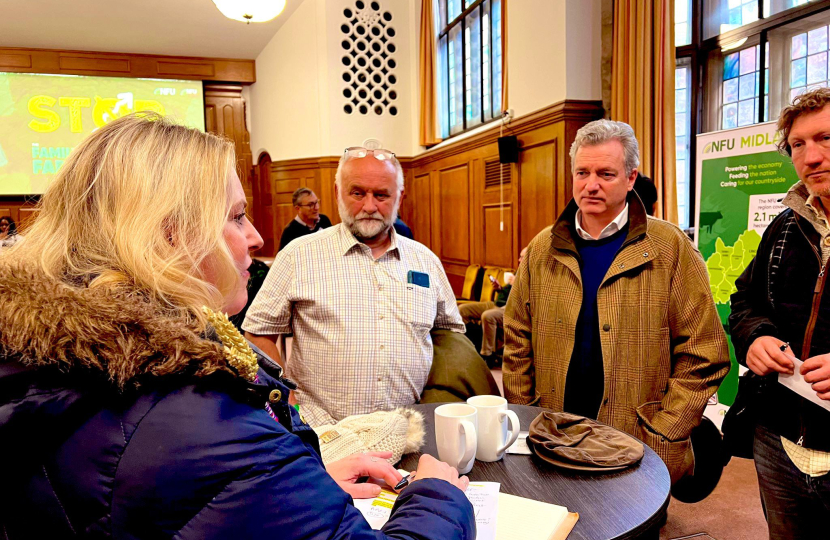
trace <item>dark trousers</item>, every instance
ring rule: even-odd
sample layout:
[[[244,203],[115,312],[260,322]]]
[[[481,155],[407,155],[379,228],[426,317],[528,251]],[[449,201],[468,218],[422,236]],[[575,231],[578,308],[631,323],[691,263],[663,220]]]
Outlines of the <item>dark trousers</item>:
[[[754,448],[754,459],[759,481],[761,497],[769,530],[770,540],[811,540],[830,537],[830,473],[817,477],[812,477],[801,472],[792,462],[783,448],[780,437],[763,427],[757,426],[755,435]]]

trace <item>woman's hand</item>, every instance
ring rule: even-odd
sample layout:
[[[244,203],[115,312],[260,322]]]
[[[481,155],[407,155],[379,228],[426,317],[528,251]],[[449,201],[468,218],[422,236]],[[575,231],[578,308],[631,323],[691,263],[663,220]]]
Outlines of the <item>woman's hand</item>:
[[[469,484],[469,479],[463,476],[459,477],[458,471],[453,467],[427,454],[424,454],[420,457],[417,469],[410,477],[410,485],[413,481],[422,480],[428,478],[435,478],[445,480],[465,492]]]
[[[396,469],[385,460],[392,457],[392,452],[367,452],[352,455],[326,465],[326,470],[344,491],[356,499],[376,497],[380,493],[381,487],[372,483],[356,483],[359,477],[369,477],[383,479],[390,487],[394,487],[402,478]]]

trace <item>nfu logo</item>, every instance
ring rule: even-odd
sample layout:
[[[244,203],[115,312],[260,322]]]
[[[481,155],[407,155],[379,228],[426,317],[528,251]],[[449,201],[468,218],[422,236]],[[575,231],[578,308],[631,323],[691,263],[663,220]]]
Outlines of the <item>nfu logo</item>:
[[[703,152],[705,153],[719,152],[723,150],[733,150],[735,143],[735,138],[721,140],[717,141],[713,141],[705,145]]]

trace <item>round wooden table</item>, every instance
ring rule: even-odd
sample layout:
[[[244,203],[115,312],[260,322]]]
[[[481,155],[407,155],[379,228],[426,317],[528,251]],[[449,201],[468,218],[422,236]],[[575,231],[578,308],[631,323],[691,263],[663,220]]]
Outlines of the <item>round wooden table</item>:
[[[567,540],[658,539],[660,527],[664,521],[670,497],[670,478],[666,466],[653,450],[644,444],[645,454],[640,463],[623,471],[604,473],[586,473],[557,468],[528,455],[508,454],[500,461],[489,463],[476,461],[468,477],[473,481],[491,481],[501,483],[501,492],[564,506],[570,511],[579,513],[579,519]],[[434,409],[441,404],[424,404],[411,407],[424,414],[426,437],[422,452],[404,455],[399,467],[408,470],[415,470],[421,453],[437,456],[434,427]],[[515,411],[519,418],[522,430],[527,431],[533,419],[546,409],[531,406],[509,405],[509,409]]]

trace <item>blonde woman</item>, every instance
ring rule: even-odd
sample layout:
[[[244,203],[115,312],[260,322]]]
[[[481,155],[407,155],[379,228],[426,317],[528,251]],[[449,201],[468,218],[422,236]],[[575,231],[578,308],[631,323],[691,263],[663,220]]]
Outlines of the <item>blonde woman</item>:
[[[4,468],[0,504],[0,526],[5,538],[339,538],[473,538],[473,511],[462,490],[467,486],[454,469],[428,456],[420,462],[415,481],[404,490],[384,531],[372,531],[349,497],[374,495],[375,485],[354,483],[358,477],[372,475],[394,483],[401,477],[384,459],[390,454],[355,455],[324,468],[319,456],[316,436],[287,402],[290,385],[275,362],[254,352],[221,312],[233,314],[245,306],[249,253],[263,242],[245,214],[246,197],[236,173],[232,143],[152,116],[114,120],[84,141],[73,152],[42,199],[39,215],[13,257],[0,258],[0,458]]]

